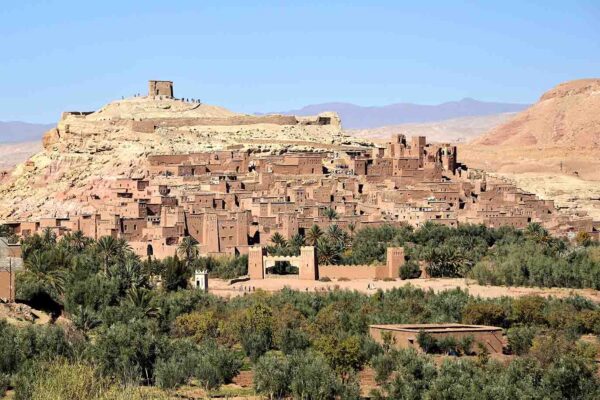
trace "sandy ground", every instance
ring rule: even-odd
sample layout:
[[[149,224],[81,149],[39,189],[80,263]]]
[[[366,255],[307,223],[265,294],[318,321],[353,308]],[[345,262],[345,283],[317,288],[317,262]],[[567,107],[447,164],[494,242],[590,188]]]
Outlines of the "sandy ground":
[[[330,282],[306,281],[295,278],[279,278],[263,279],[265,280],[250,280],[229,285],[228,281],[213,279],[209,281],[209,291],[219,296],[228,297],[238,296],[253,290],[264,290],[270,292],[278,291],[286,287],[294,290],[316,292],[332,290],[338,288],[344,290],[354,290],[364,293],[373,294],[379,289],[385,290],[409,285],[426,290],[431,289],[437,292],[458,288],[468,290],[471,295],[487,298],[495,298],[504,296],[515,297],[530,295],[565,297],[576,294],[588,298],[593,301],[600,302],[600,291],[588,289],[540,288],[492,286],[482,286],[471,280],[459,278],[417,279],[413,280],[377,281],[365,279],[358,279],[347,281],[335,281]]]

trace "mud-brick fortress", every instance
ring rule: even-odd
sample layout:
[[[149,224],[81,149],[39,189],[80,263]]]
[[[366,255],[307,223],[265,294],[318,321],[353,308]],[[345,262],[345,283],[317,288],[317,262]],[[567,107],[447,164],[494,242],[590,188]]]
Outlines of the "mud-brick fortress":
[[[386,224],[420,226],[428,221],[453,227],[463,224],[484,224],[491,227],[508,226],[523,228],[532,222],[540,222],[554,234],[570,236],[583,231],[599,239],[600,224],[592,219],[559,213],[552,202],[523,191],[510,183],[488,177],[482,171],[471,171],[459,162],[457,148],[449,144],[431,144],[422,136],[409,138],[397,133],[386,145],[355,146],[342,141],[321,146],[317,149],[280,148],[276,151],[267,151],[236,145],[216,150],[152,154],[147,155],[144,174],[136,177],[107,179],[82,194],[78,200],[94,211],[8,222],[16,234],[26,236],[48,229],[59,235],[79,230],[92,239],[107,236],[125,239],[139,256],[161,258],[174,255],[182,239],[188,235],[196,239],[202,255],[249,254],[249,274],[255,278],[266,277],[275,262],[286,261],[298,267],[303,278],[338,277],[344,267],[318,266],[313,248],[303,248],[299,256],[284,260],[265,254],[264,249],[276,232],[288,239],[297,234],[304,235],[314,224],[324,229],[333,224],[347,231]],[[157,114],[150,118],[129,120],[128,124],[138,133],[164,132],[173,127],[210,125],[275,126],[286,131],[301,125],[318,129],[337,123],[337,116],[330,114],[301,119],[295,117],[272,115],[264,116],[194,117]],[[390,249],[387,265],[353,270],[353,274],[374,278],[395,276],[403,258],[402,249]],[[148,97],[173,97],[173,82],[150,81]],[[121,120],[110,120],[111,126],[125,126]],[[59,129],[56,140],[59,144],[65,134]]]

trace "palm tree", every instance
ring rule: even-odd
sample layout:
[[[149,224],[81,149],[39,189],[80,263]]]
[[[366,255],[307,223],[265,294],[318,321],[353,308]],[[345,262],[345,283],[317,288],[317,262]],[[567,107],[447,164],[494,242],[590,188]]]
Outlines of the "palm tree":
[[[71,316],[73,322],[76,328],[78,329],[87,337],[89,331],[97,326],[102,322],[96,318],[93,312],[87,308],[84,308],[83,305],[79,305],[76,313]]]
[[[126,303],[133,307],[137,308],[143,311],[145,316],[157,316],[158,309],[151,306],[152,295],[152,291],[144,288],[130,288],[125,298]]]
[[[354,236],[356,231],[356,225],[354,222],[350,222],[347,227],[350,235],[350,239],[354,240]]]
[[[83,251],[90,241],[90,239],[85,237],[82,231],[78,230],[71,235],[71,243],[73,247],[73,248],[80,252]]]
[[[188,281],[191,276],[191,271],[189,267],[175,256],[176,257],[167,257],[162,262],[163,266],[161,275],[163,288],[168,291],[174,291],[180,288],[186,289],[189,283]]]
[[[338,218],[338,215],[336,211],[331,207],[329,207],[324,210],[324,215],[331,221]]]
[[[118,241],[114,237],[110,236],[102,236],[97,242],[97,250],[103,261],[103,268],[105,275],[109,275],[108,274],[109,263],[120,253],[120,245]]]
[[[54,264],[50,262],[46,253],[34,252],[25,260],[24,265],[25,269],[22,274],[22,279],[27,282],[32,286],[40,286],[46,293],[52,297],[57,298],[64,293],[64,287],[66,278],[65,274],[65,270],[57,268]]]
[[[307,244],[312,246],[316,246],[319,239],[323,234],[322,230],[319,227],[319,226],[315,224],[309,230],[306,234],[306,242]]]
[[[335,264],[339,260],[340,256],[339,249],[325,237],[321,237],[317,242],[316,249],[317,251],[318,263],[324,265],[328,265]]]
[[[126,283],[127,287],[132,288],[137,288],[145,286],[147,283],[147,277],[142,270],[142,266],[138,256],[132,253],[128,253],[125,258],[123,267],[121,269],[121,275]]]
[[[287,247],[287,242],[283,236],[279,232],[275,232],[271,237],[270,240],[275,246],[279,248],[283,248]]]
[[[42,240],[45,245],[48,246],[54,245],[56,242],[56,234],[50,229],[52,228],[45,228],[42,233]]]
[[[291,247],[297,248],[301,247],[305,245],[305,239],[302,235],[298,234],[294,234],[290,240],[289,239],[288,245]]]
[[[550,238],[548,231],[540,224],[535,222],[528,224],[525,230],[525,235],[531,238],[539,243],[547,242]]]
[[[328,227],[327,232],[326,234],[329,239],[335,243],[343,243],[344,241],[344,233],[345,233],[338,225],[334,224],[333,224]]]
[[[182,240],[178,248],[178,253],[185,261],[188,266],[198,257],[199,253],[198,246],[197,248],[198,242],[194,238],[190,236],[185,236]]]

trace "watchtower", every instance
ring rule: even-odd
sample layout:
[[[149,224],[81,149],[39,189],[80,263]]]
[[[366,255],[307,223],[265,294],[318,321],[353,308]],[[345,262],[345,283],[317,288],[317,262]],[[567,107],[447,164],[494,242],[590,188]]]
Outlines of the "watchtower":
[[[149,80],[149,89],[148,96],[152,97],[155,96],[164,96],[169,98],[173,98],[173,81],[167,81]]]

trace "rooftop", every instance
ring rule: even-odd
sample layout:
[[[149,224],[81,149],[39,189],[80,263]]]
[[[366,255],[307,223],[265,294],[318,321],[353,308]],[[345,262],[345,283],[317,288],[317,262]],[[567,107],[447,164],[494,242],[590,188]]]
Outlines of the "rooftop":
[[[477,325],[472,325],[449,323],[447,324],[394,324],[374,325],[370,325],[371,328],[394,331],[414,332],[415,333],[422,331],[430,333],[463,332],[484,331],[501,331],[502,329],[498,327]]]

